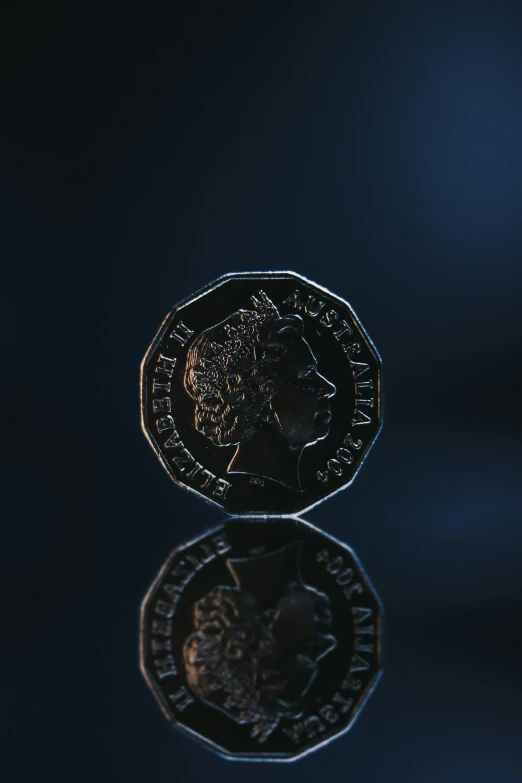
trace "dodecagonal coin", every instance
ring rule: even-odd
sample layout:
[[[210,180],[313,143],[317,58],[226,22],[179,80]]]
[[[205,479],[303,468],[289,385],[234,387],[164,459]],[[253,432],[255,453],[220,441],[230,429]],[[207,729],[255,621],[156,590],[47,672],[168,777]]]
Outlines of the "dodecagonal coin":
[[[294,515],[312,507],[352,482],[377,436],[381,425],[381,365],[379,355],[350,305],[327,290],[292,272],[228,274],[175,307],[168,315],[146,355],[142,367],[142,425],[151,445],[174,481],[234,515]]]

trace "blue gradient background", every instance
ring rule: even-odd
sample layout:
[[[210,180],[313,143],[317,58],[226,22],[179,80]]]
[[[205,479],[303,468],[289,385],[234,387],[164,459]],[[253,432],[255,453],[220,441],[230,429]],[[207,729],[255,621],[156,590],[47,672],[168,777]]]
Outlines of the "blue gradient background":
[[[107,781],[272,781],[399,781],[403,783],[520,783],[522,779],[521,367],[522,201],[522,5],[517,2],[360,2],[204,3],[136,7],[66,3],[4,5],[0,18],[2,107],[0,134],[3,356],[7,382],[4,389],[4,507],[1,573],[3,602],[1,731],[4,780]],[[220,514],[173,486],[139,430],[138,363],[170,306],[225,271],[293,268],[351,301],[384,358],[386,417],[382,435],[353,486],[306,517],[354,547],[386,606],[385,674],[351,733],[295,765],[248,765],[223,761],[169,728],[138,670],[138,608],[143,595],[172,548],[220,522]]]

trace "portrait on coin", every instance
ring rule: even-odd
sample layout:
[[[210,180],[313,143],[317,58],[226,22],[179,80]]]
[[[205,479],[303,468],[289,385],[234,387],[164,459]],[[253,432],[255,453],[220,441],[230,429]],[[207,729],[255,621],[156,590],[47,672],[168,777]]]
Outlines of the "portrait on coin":
[[[301,316],[293,314],[281,316],[277,308],[261,290],[257,296],[251,296],[253,309],[236,311],[224,320],[201,333],[188,350],[184,379],[185,389],[194,401],[194,427],[216,446],[237,446],[226,473],[251,474],[275,481],[296,491],[303,491],[298,470],[303,449],[325,438],[329,434],[331,416],[330,401],[336,391],[335,386],[318,371],[316,358],[303,334],[304,325]]]

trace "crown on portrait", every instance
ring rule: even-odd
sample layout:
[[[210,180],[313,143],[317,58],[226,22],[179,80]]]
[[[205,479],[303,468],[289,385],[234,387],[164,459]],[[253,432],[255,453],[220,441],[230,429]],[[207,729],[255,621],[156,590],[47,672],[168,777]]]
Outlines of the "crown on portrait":
[[[261,289],[257,294],[250,297],[254,310],[239,310],[235,315],[235,324],[225,323],[222,328],[226,339],[221,342],[212,341],[205,352],[206,356],[200,357],[197,365],[198,369],[193,368],[194,380],[199,394],[205,396],[214,396],[217,389],[221,388],[235,368],[242,364],[246,360],[252,357],[252,348],[258,337],[260,329],[270,321],[280,317],[278,309]]]

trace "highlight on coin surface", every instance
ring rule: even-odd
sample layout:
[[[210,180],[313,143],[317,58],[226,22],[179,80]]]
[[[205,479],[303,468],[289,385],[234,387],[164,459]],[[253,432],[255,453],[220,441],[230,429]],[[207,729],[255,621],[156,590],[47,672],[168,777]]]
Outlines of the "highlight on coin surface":
[[[162,709],[175,726],[224,757],[263,760],[295,760],[347,731],[379,678],[381,662],[381,613],[379,600],[351,549],[300,519],[245,523],[237,518],[175,551],[169,558],[143,601],[141,619],[141,667]]]
[[[381,364],[379,355],[349,304],[294,272],[228,274],[174,308],[167,317],[149,349],[142,364],[142,425],[150,442],[173,481],[236,515],[293,515],[310,508],[351,483],[379,433],[381,422]]]

